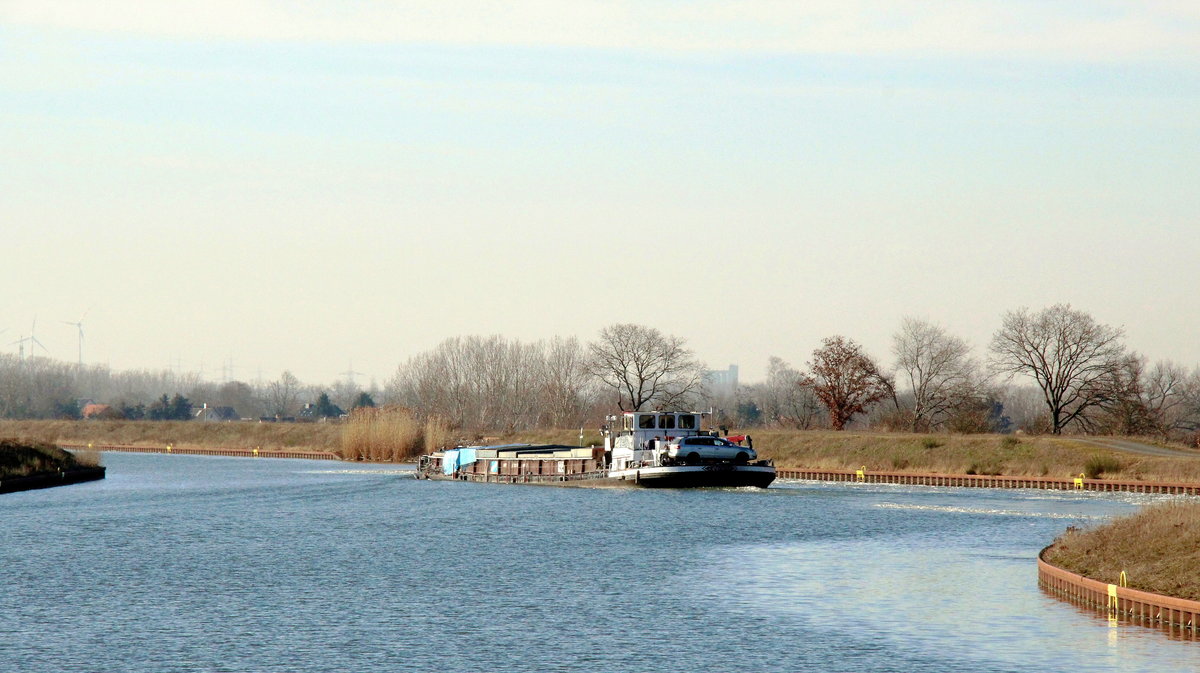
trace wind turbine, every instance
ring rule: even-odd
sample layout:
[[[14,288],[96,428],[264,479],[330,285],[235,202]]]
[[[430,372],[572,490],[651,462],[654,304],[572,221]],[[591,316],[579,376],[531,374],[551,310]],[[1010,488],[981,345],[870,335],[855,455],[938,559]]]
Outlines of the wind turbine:
[[[75,326],[78,332],[78,364],[81,368],[83,364],[82,352],[84,340],[83,321],[89,310],[85,311],[76,322],[61,321],[63,324]]]
[[[42,348],[43,351],[49,354],[48,350],[36,337],[36,315],[32,324],[30,337],[23,336],[16,341],[10,343],[9,345],[19,345],[19,359],[25,360],[25,345],[29,343],[29,356],[33,357],[35,350],[35,346]]]
[[[49,350],[36,338],[36,326],[37,318],[35,315],[31,328],[31,333],[28,339],[30,344],[29,350],[30,352],[30,357],[33,357],[34,351],[34,346],[40,347],[49,356]]]

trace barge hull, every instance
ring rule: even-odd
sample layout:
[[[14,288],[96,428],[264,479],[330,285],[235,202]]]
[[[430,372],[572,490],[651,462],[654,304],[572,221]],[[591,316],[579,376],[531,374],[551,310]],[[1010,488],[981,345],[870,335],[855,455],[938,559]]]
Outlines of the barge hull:
[[[662,467],[653,467],[615,471],[610,472],[610,478],[639,486],[650,488],[741,487],[752,487],[765,488],[774,481],[776,474],[774,467],[749,466],[708,465],[710,466]]]
[[[766,488],[774,481],[776,474],[773,467],[757,466],[691,466],[687,467],[653,467],[616,471],[558,475],[552,474],[533,474],[503,475],[463,472],[452,475],[424,472],[418,472],[416,476],[424,479],[489,483],[533,484],[588,487],[699,488],[728,488],[749,487]]]

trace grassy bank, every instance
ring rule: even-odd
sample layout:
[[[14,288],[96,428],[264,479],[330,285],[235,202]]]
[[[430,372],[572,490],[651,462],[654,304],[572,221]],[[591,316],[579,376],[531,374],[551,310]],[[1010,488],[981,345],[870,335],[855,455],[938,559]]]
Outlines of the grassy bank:
[[[49,443],[10,439],[0,439],[0,480],[31,476],[46,473],[54,473],[78,467],[93,467],[98,465],[98,455],[90,452],[83,452],[76,454],[62,450]]]
[[[1060,436],[970,435],[761,430],[752,432],[755,450],[782,468],[800,468],[892,471],[1068,477],[1084,474],[1090,478],[1200,483],[1200,457],[1157,457],[1115,451]],[[120,421],[0,421],[0,437],[9,436],[54,443],[86,443],[150,446],[291,449],[337,452],[345,458],[383,461],[408,460],[414,455],[457,443],[509,443],[513,442],[579,444],[579,429],[569,429],[466,437],[441,425],[415,422],[406,410],[397,408],[364,414],[346,423],[274,423],[240,422],[225,423]],[[582,442],[584,446],[603,443],[595,428],[585,430]]]
[[[851,470],[865,466],[868,471],[923,472],[957,474],[1072,477],[1083,473],[1089,478],[1200,483],[1200,455],[1179,458],[1147,456],[1106,449],[1065,437],[997,435],[917,435],[905,433],[857,433],[851,432],[762,430],[751,432],[756,450],[761,457],[774,459],[776,467]],[[560,431],[503,435],[498,440],[578,444],[578,429]],[[599,435],[593,430],[584,434],[584,444],[600,443]]]
[[[268,423],[250,422],[208,423],[192,421],[90,421],[0,421],[0,435],[60,444],[109,444],[162,447],[168,444],[183,447],[199,447],[281,449],[324,451],[338,451],[341,441],[341,429],[337,424],[315,423]]]
[[[1148,507],[1134,515],[1118,519],[1097,528],[1069,531],[1057,539],[1046,553],[1046,562],[1098,581],[1116,584],[1122,571],[1126,571],[1129,587],[1155,593],[1200,601],[1200,502],[1189,501],[1166,503]]]
[[[795,467],[856,469],[864,465],[869,470],[1024,476],[1047,476],[1062,477],[1083,474],[1089,478],[1159,481],[1200,482],[1200,457],[1156,457],[1116,451],[1077,441],[1069,437],[994,435],[917,435],[902,433],[765,432],[754,434],[756,448],[765,456],[774,458],[779,467]]]

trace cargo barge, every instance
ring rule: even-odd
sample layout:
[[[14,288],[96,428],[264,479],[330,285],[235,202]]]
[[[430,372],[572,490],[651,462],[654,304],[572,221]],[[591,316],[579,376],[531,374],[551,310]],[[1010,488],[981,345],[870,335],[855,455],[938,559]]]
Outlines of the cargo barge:
[[[771,460],[758,460],[749,438],[725,438],[713,429],[702,429],[703,412],[626,412],[619,416],[609,416],[602,430],[605,445],[597,447],[515,444],[492,446],[462,446],[422,456],[418,461],[416,478],[501,483],[527,483],[584,486],[625,486],[683,488],[706,487],[766,487],[775,479],[776,471]]]

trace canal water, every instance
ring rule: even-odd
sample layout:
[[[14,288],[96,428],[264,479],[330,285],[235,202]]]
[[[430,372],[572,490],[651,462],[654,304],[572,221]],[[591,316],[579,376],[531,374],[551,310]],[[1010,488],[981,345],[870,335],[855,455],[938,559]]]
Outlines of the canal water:
[[[1182,671],[1200,668],[1200,643],[1172,640],[1156,629],[1110,623],[1047,596],[1037,588],[1034,558],[1039,549],[1070,525],[1093,525],[1152,500],[1139,495],[784,482],[765,490],[670,491],[536,487],[417,481],[392,468],[312,461],[107,453],[104,482],[0,496],[0,670],[25,672],[324,671]]]

